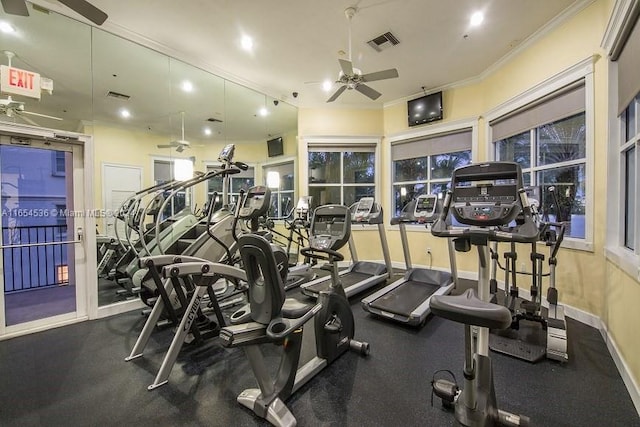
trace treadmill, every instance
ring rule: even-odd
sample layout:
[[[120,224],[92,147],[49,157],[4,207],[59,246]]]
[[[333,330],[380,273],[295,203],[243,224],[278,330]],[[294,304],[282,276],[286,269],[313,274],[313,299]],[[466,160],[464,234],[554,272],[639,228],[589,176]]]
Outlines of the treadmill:
[[[348,268],[339,272],[340,279],[347,298],[352,296],[385,281],[391,277],[392,269],[391,261],[383,223],[383,214],[382,207],[371,197],[364,197],[357,203],[352,211],[352,224],[372,224],[377,225],[385,264],[358,260],[352,233],[349,240],[349,247],[351,255],[352,263]],[[330,276],[324,276],[304,284],[300,286],[303,294],[317,299],[320,292],[329,288],[331,280]]]
[[[363,309],[373,314],[395,321],[413,326],[423,325],[430,311],[429,305],[432,295],[445,295],[450,293],[456,282],[456,276],[455,253],[451,239],[447,240],[452,273],[428,268],[412,268],[406,229],[406,224],[421,224],[435,221],[439,216],[441,209],[441,204],[436,195],[421,195],[417,199],[413,210],[391,220],[391,225],[398,225],[400,232],[406,267],[407,270],[404,277],[365,298],[361,301]]]

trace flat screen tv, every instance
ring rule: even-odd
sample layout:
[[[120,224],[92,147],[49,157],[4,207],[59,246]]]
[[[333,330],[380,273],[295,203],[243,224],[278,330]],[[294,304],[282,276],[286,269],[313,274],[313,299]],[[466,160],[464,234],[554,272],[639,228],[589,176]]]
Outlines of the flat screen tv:
[[[276,137],[278,138],[274,138],[267,141],[268,155],[270,157],[279,156],[284,154],[283,145],[283,141],[282,137]]]
[[[437,92],[408,101],[408,123],[409,127],[437,121],[443,119],[442,98],[442,92]]]

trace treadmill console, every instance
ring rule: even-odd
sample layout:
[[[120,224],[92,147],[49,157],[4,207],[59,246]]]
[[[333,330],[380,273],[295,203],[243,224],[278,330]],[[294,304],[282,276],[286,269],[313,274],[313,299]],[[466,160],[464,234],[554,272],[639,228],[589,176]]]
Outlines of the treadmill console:
[[[268,187],[264,186],[255,186],[248,189],[242,205],[239,210],[239,219],[250,219],[257,218],[266,214],[270,206],[271,193]]]
[[[295,210],[297,218],[300,218],[306,220],[308,219],[309,211],[312,200],[312,196],[301,196],[298,200]]]
[[[382,208],[375,202],[373,197],[363,197],[356,204],[351,216],[352,222],[361,223],[376,224],[382,222]]]
[[[438,203],[438,196],[433,194],[428,195],[419,195],[416,201],[414,210],[413,215],[415,219],[418,223],[423,223],[432,222],[436,220],[439,214]]]
[[[309,238],[310,248],[339,250],[348,242],[350,234],[350,229],[351,217],[349,208],[339,205],[324,205],[315,209],[312,220]]]
[[[522,179],[520,167],[516,163],[502,162],[476,164],[463,167],[456,170],[452,178],[452,190],[451,211],[456,220],[462,224],[481,226],[497,226],[509,224],[513,220],[521,213],[521,203],[518,192],[522,187]]]

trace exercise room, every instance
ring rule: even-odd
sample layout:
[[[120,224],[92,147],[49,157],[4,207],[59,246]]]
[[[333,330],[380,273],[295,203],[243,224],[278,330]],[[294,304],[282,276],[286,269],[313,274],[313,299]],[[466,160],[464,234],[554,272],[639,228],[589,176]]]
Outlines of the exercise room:
[[[2,219],[0,246],[0,425],[13,426],[271,426],[640,426],[640,311],[634,308],[640,299],[640,173],[640,0],[390,0],[186,2],[3,0],[0,9],[0,180]]]

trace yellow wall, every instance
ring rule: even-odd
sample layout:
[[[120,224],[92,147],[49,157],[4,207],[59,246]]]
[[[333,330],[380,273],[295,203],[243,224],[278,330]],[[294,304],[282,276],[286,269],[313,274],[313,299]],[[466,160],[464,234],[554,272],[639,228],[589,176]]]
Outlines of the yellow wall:
[[[640,313],[633,304],[640,299],[640,287],[638,281],[625,275],[617,268],[605,260],[604,251],[606,229],[608,116],[608,69],[606,55],[600,45],[614,2],[610,0],[596,1],[562,24],[530,44],[476,82],[446,90],[443,94],[444,122],[465,119],[477,119],[478,131],[478,160],[487,160],[486,121],[482,118],[488,112],[557,74],[590,57],[595,56],[593,79],[595,108],[592,128],[594,133],[593,172],[594,205],[591,209],[593,216],[593,251],[562,249],[558,257],[557,284],[561,302],[601,317],[614,338],[636,381],[640,378],[640,341],[633,325],[638,324]],[[385,107],[382,116],[369,111],[331,110],[300,110],[300,135],[375,135],[381,124],[386,137],[407,131],[406,102],[402,101]],[[408,231],[413,264],[448,267],[445,239],[437,239],[423,231]],[[375,233],[359,233],[355,237],[358,241],[359,258],[380,260],[378,237]],[[381,183],[387,183],[382,186],[382,205],[389,212],[390,189],[388,171],[387,138],[383,139]],[[393,261],[403,262],[402,250],[398,231],[386,230]],[[476,272],[476,256],[474,251],[466,254],[457,254],[459,271]],[[528,256],[522,254],[519,259],[524,260],[529,270]],[[433,260],[426,253],[427,246],[431,248]],[[522,283],[528,288],[529,280],[523,279]]]
[[[300,136],[329,136],[333,135],[346,136],[371,135],[380,136],[383,134],[383,113],[382,109],[353,109],[351,110],[339,109],[300,108],[298,115],[298,132]]]
[[[201,141],[192,141],[191,149],[178,153],[172,149],[158,149],[157,144],[167,144],[167,136],[128,128],[97,124],[84,129],[85,133],[93,135],[95,144],[95,208],[103,208],[103,186],[101,172],[103,163],[107,163],[141,167],[143,171],[143,188],[153,185],[153,157],[158,156],[172,158],[184,158],[195,157],[194,169],[201,171],[206,171],[206,162],[217,162],[218,155],[226,143],[221,141],[205,143]],[[261,180],[261,165],[267,158],[267,150],[266,141],[233,141],[236,145],[234,159],[256,166],[257,180]],[[297,148],[297,142],[296,135],[292,133],[283,136],[285,155],[295,155]],[[195,201],[200,207],[204,203],[207,187],[203,184],[195,187]]]
[[[637,308],[637,303],[640,299],[640,283],[635,279],[630,277],[612,263],[606,262],[606,311],[604,319],[610,335],[613,339],[634,377],[637,385],[640,378],[640,358],[637,354],[640,350],[640,334],[637,329],[640,324],[640,312]]]

